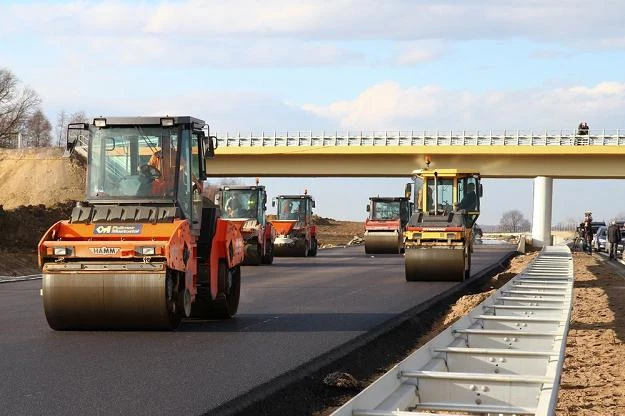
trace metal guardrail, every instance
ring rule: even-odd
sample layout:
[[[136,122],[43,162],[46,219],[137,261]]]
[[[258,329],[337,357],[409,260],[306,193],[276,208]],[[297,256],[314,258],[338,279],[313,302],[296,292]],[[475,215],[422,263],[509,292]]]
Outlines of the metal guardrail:
[[[577,146],[581,145],[590,146],[625,146],[625,130],[591,130],[588,135],[579,135],[575,132],[566,130],[537,132],[525,131],[474,131],[448,132],[408,131],[356,132],[352,131],[338,132],[281,132],[241,133],[233,134],[226,132],[216,134],[218,146],[237,147],[323,146]]]
[[[331,416],[406,416],[439,414],[451,414],[438,412],[465,412],[473,414],[553,415],[555,411],[572,304],[573,278],[573,263],[570,250],[566,246],[546,247],[528,267],[469,313],[401,362],[347,403],[335,411]]]

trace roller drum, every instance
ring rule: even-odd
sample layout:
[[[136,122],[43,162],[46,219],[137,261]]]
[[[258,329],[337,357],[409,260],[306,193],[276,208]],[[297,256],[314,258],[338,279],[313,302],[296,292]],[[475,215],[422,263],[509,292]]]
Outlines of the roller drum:
[[[274,256],[279,257],[304,257],[308,256],[309,250],[305,239],[295,239],[289,238],[284,240],[290,240],[286,243],[282,243],[281,238],[276,238],[274,245]]]
[[[261,248],[258,243],[252,244],[254,243],[248,243],[245,247],[245,255],[243,265],[260,265],[262,260]]]
[[[400,234],[396,232],[365,232],[364,238],[365,244],[365,253],[370,254],[399,254],[401,249],[401,241]]]
[[[407,281],[463,281],[465,274],[465,249],[451,249],[447,247],[441,248],[412,248],[406,247],[405,254],[405,275]]]
[[[179,324],[180,319],[175,312],[175,305],[167,301],[166,272],[82,272],[44,273],[42,282],[44,311],[50,327],[57,330],[78,329],[134,328],[141,329],[173,329]]]

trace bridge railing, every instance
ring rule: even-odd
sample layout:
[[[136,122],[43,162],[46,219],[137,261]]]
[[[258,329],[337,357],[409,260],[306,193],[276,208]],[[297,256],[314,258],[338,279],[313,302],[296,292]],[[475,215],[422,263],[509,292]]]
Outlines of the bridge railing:
[[[625,146],[625,129],[614,129],[612,130],[591,130],[588,135],[580,135],[574,130],[548,130],[540,132],[517,130],[484,131],[478,130],[449,131],[445,132],[439,131],[346,131],[322,132],[304,131],[229,133],[216,133],[218,146],[236,147],[327,146],[511,146]]]

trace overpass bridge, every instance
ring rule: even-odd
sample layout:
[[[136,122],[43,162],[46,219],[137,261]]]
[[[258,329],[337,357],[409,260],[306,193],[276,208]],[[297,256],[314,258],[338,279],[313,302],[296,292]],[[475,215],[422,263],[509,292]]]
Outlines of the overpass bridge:
[[[211,163],[209,172],[216,172],[215,176],[240,177],[252,176],[275,177],[408,177],[414,169],[423,167],[426,155],[431,159],[431,168],[453,168],[479,172],[484,178],[534,178],[533,241],[538,246],[550,244],[553,178],[625,178],[625,130],[592,130],[586,135],[579,135],[574,131],[566,130],[534,132],[517,130],[489,131],[464,131],[460,132],[394,131],[372,132],[300,132],[232,134],[226,133],[217,134],[217,157]]]
[[[217,157],[210,165],[216,176],[227,176],[354,177],[405,177],[416,168],[422,167],[425,155],[432,157],[431,167],[454,167],[465,170],[477,170],[486,178],[532,178],[538,176],[547,176],[553,178],[625,178],[622,158],[625,153],[625,130],[601,131],[582,136],[566,131],[548,131],[540,133],[517,131],[487,132],[473,131],[438,133],[404,131],[363,133],[357,132],[303,132],[232,134],[217,134]]]

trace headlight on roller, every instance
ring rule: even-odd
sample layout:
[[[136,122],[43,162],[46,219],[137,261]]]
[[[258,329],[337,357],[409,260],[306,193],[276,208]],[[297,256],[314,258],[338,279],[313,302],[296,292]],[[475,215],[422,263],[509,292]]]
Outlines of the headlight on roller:
[[[138,254],[146,256],[150,256],[155,255],[155,251],[156,251],[155,247],[138,247],[137,250]]]
[[[71,249],[67,247],[54,247],[53,250],[53,254],[56,256],[66,256],[70,254],[71,253]]]

